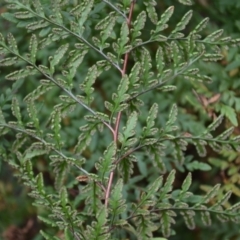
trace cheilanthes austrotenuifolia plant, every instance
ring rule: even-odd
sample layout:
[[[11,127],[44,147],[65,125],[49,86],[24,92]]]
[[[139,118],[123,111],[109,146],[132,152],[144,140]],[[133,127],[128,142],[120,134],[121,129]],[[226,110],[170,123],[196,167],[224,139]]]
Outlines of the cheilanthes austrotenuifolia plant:
[[[201,73],[194,63],[201,61],[217,61],[222,58],[221,49],[225,46],[234,46],[239,44],[240,40],[222,36],[224,31],[218,30],[203,38],[201,34],[208,22],[208,18],[203,19],[195,28],[185,30],[194,12],[189,10],[174,27],[167,24],[174,13],[174,6],[170,6],[161,14],[156,11],[156,0],[143,0],[144,10],[140,12],[134,10],[139,3],[131,0],[107,1],[91,0],[77,1],[55,0],[5,0],[8,11],[2,14],[3,18],[27,30],[29,48],[21,53],[15,36],[11,33],[0,35],[0,66],[11,66],[11,72],[5,76],[6,80],[14,81],[6,101],[12,100],[11,107],[2,108],[0,115],[0,123],[1,137],[6,140],[1,142],[1,155],[17,172],[18,177],[31,189],[29,195],[34,198],[34,204],[45,209],[38,217],[49,226],[63,231],[66,239],[154,239],[153,235],[167,237],[172,236],[177,214],[181,216],[189,229],[194,229],[196,224],[196,216],[200,216],[204,225],[211,225],[211,215],[217,216],[220,221],[238,221],[240,204],[225,205],[231,195],[230,191],[218,198],[219,184],[215,185],[208,193],[202,196],[196,195],[189,190],[192,180],[190,170],[178,190],[174,186],[176,166],[185,166],[185,148],[190,144],[195,146],[200,157],[206,155],[206,145],[217,151],[226,148],[239,149],[239,137],[232,137],[233,127],[214,137],[211,133],[221,124],[223,116],[217,116],[211,124],[200,134],[182,133],[176,122],[178,115],[177,103],[169,107],[169,116],[164,125],[160,124],[161,115],[158,111],[159,105],[149,94],[165,94],[176,89],[173,79],[180,78],[184,81],[201,81],[207,84],[211,79]],[[46,185],[42,171],[36,174],[33,170],[35,161],[40,157],[45,159],[54,179],[54,186]],[[28,81],[34,81],[37,87],[22,99],[13,93]],[[164,156],[171,148],[170,156],[174,159],[175,165],[166,163]],[[148,39],[143,34],[146,21],[151,23]],[[68,188],[75,187],[80,191],[76,197],[70,196]],[[40,231],[45,239],[61,239],[44,231]],[[47,115],[43,108],[49,108],[49,96],[54,96],[51,100],[51,113]],[[148,50],[151,44],[158,45],[155,52]],[[182,4],[191,5],[191,0],[178,0]],[[147,186],[137,185],[145,180]],[[5,137],[15,134],[15,139]],[[73,130],[67,125],[70,120]]]

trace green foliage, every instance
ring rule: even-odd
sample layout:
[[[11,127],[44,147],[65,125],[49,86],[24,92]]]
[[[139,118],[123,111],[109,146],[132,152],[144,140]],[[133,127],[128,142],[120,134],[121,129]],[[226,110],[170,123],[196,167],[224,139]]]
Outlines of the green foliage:
[[[207,171],[211,169],[211,165],[195,160],[187,154],[187,148],[194,146],[199,157],[205,157],[208,153],[209,147],[218,154],[229,151],[239,152],[239,138],[234,135],[234,128],[238,123],[234,108],[225,104],[220,104],[218,118],[211,110],[208,105],[213,102],[196,93],[205,110],[213,119],[212,123],[200,130],[186,132],[180,101],[157,101],[175,94],[168,93],[178,89],[178,80],[185,81],[187,86],[204,88],[211,79],[207,73],[200,70],[206,65],[223,59],[223,48],[239,45],[240,39],[224,36],[222,29],[206,34],[202,32],[207,28],[208,18],[201,20],[194,29],[189,27],[194,12],[190,9],[175,25],[170,22],[174,14],[174,6],[170,6],[160,16],[156,9],[157,5],[155,1],[143,1],[144,9],[140,11],[134,10],[138,3],[134,1],[122,0],[117,3],[109,1],[85,0],[78,4],[73,1],[48,1],[6,0],[8,11],[1,16],[27,31],[28,49],[21,49],[15,36],[11,33],[0,37],[0,66],[11,68],[5,76],[6,80],[14,81],[10,95],[6,94],[1,95],[0,127],[1,138],[10,137],[1,142],[1,155],[16,171],[23,183],[31,189],[29,194],[34,200],[34,205],[45,209],[39,215],[39,219],[47,225],[49,231],[53,229],[61,231],[66,239],[161,239],[153,236],[172,237],[178,220],[182,219],[188,229],[195,229],[197,225],[211,226],[214,218],[235,223],[239,221],[240,202],[230,203],[231,192],[229,188],[221,192],[220,184],[208,188],[207,194],[199,195],[192,188],[192,171],[197,170]],[[45,161],[54,183],[49,186],[42,171],[34,171],[34,163],[41,158]],[[22,98],[13,94],[15,90],[30,81],[36,82],[36,86]],[[176,170],[187,171],[187,175],[180,185],[176,183]],[[225,115],[233,125],[219,132]],[[61,239],[46,232],[41,230],[42,236],[46,239]],[[151,23],[150,36],[144,37],[145,25]],[[168,116],[162,116],[162,104],[166,104]],[[191,5],[193,1],[185,0],[178,1],[185,5]],[[69,190],[78,190],[77,196],[72,197]],[[156,44],[155,53],[151,51],[150,44]],[[68,127],[68,120],[74,125],[71,132]],[[209,163],[219,164],[213,157]],[[44,106],[41,111],[39,107],[41,101]],[[49,109],[46,115],[44,108]],[[145,180],[143,188],[141,180]]]

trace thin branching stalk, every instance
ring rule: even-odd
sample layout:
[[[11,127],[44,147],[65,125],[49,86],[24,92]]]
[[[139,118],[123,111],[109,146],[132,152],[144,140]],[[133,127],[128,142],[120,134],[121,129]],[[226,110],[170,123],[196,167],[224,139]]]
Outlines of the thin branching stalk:
[[[0,123],[0,126],[3,127],[4,127],[14,130],[14,131],[24,133],[26,135],[27,135],[32,138],[44,144],[45,146],[50,145],[51,145],[51,150],[58,154],[60,156],[64,158],[64,159],[68,159],[68,157],[61,151],[52,146],[51,144],[47,142],[43,139],[35,135],[33,135],[29,133],[23,129],[9,125],[10,124],[6,124]],[[84,169],[78,166],[77,167],[78,169],[84,173],[84,174],[89,175],[89,173]],[[73,165],[75,165],[74,163]]]
[[[205,52],[202,52],[194,59],[186,64],[186,66],[178,72],[174,73],[172,76],[162,80],[161,78],[159,81],[159,83],[151,87],[136,94],[125,101],[125,102],[129,102],[134,99],[146,93],[154,90],[162,86],[166,83],[174,79],[182,74],[191,66],[201,58]]]
[[[36,12],[31,9],[24,6],[22,6],[30,12],[37,17],[38,17],[60,28],[66,32],[70,34],[83,42],[91,49],[95,50],[97,52],[112,65],[117,69],[120,71],[121,71],[121,68],[110,59],[109,59],[105,53],[104,53],[99,49],[92,44],[86,39],[84,37],[77,34],[71,31],[71,30],[64,26],[55,22],[48,18],[40,15],[36,13]]]
[[[121,121],[122,112],[119,112],[117,115],[116,122],[114,130],[113,137],[115,144],[117,145],[119,130],[120,121]],[[112,184],[114,175],[114,171],[111,171],[110,174],[105,197],[105,205],[107,208],[108,204],[109,198]],[[130,30],[131,25],[133,9],[134,9],[135,1],[132,1],[131,4],[129,14],[127,21],[128,26]],[[128,51],[125,55],[124,60],[123,67],[121,71],[122,77],[126,74],[126,70],[129,56],[129,52]]]
[[[71,91],[64,87],[60,84],[51,76],[42,71],[39,67],[30,61],[28,59],[6,47],[6,49],[14,55],[21,59],[33,67],[40,73],[48,79],[65,92],[69,96],[75,101],[78,103],[87,110],[94,115],[96,115],[96,113],[93,109],[88,106],[82,101],[74,95]],[[101,120],[104,125],[108,127],[111,132],[114,133],[114,131],[111,125],[105,121],[103,120]]]
[[[215,214],[219,214],[226,215],[229,217],[235,217],[238,215],[236,214],[229,213],[225,214],[227,213],[224,211],[213,210],[208,208],[209,209],[203,209],[194,207],[184,208],[174,207],[170,207],[172,208],[156,209],[149,210],[150,215],[152,213],[158,213],[162,211],[166,211],[170,210],[175,211],[186,211],[191,210],[195,212],[209,212]],[[131,220],[130,219],[142,216],[143,215],[134,215],[134,213],[128,217],[127,220]]]

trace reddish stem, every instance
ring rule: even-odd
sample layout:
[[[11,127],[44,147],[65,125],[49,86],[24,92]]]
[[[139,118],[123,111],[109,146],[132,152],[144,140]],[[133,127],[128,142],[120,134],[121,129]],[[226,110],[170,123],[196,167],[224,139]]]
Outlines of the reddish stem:
[[[114,176],[114,171],[111,171],[110,176],[109,174],[109,179],[106,191],[105,198],[105,206],[107,207],[108,205],[111,188]],[[117,144],[119,131],[119,127],[121,118],[122,112],[119,112],[117,115],[116,121],[113,134],[113,138],[115,143]],[[128,27],[130,30],[131,24],[132,15],[135,3],[135,0],[133,0],[131,3],[129,14],[127,21]],[[122,77],[125,75],[128,61],[129,56],[129,52],[125,53],[125,54],[123,66],[121,73]]]

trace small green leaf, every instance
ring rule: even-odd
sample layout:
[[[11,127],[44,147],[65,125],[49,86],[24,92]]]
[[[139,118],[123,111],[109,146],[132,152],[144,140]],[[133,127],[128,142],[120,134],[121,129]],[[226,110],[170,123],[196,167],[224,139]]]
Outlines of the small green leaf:
[[[163,180],[162,176],[160,177],[159,177],[150,184],[147,188],[147,195],[150,196],[157,192],[158,190],[159,192],[160,187],[162,187]]]
[[[158,50],[157,48],[156,57],[156,64],[158,72],[157,75],[158,78],[161,77],[163,70],[165,66],[164,55],[162,48],[162,47],[159,46]]]
[[[101,157],[97,163],[95,165],[98,171],[100,179],[101,178],[103,182],[106,176],[107,178],[109,173],[113,168],[113,163],[115,159],[116,161],[115,156],[117,148],[115,143],[113,141],[107,148],[104,152],[103,157]]]
[[[12,102],[12,109],[11,107],[13,115],[17,118],[18,122],[18,124],[22,125],[23,123],[22,124],[22,120],[19,104],[18,99],[15,97],[13,97]]]
[[[27,110],[30,118],[33,122],[34,123],[34,127],[40,132],[40,129],[39,120],[37,116],[37,110],[33,100],[31,98],[31,100],[27,102]]]
[[[87,1],[81,1],[81,4],[78,6],[80,6],[78,11],[79,11],[78,13],[80,17],[79,16],[78,23],[79,33],[81,36],[84,32],[84,27],[83,27],[89,16],[90,12],[91,12],[94,5],[94,0],[89,0]]]
[[[218,116],[216,119],[215,119],[213,123],[212,123],[207,127],[208,129],[208,131],[213,131],[222,123],[223,119],[223,115]]]
[[[169,237],[171,233],[171,224],[174,224],[175,223],[174,219],[169,215],[173,212],[169,211],[162,211],[161,216],[161,218],[160,223],[162,232],[165,237]]]
[[[4,58],[0,60],[0,66],[10,66],[16,64],[18,62],[18,58],[16,57],[7,57],[9,58]]]
[[[174,65],[173,63],[173,67],[176,68],[177,68],[180,63],[181,63],[181,57],[180,50],[177,44],[175,43],[177,42],[172,41],[171,44],[171,53]]]
[[[150,53],[147,49],[143,48],[141,52],[141,64],[142,70],[140,74],[141,74],[141,78],[140,81],[142,84],[144,89],[146,86],[146,88],[149,87],[149,82],[153,75],[153,72],[151,71],[152,65],[152,59]]]
[[[133,172],[134,164],[132,163],[136,162],[136,157],[133,155],[129,155],[129,156],[121,160],[117,166],[120,173],[123,179],[124,183],[127,183],[129,181],[130,177]]]
[[[61,239],[55,236],[53,238],[52,234],[49,234],[45,232],[42,230],[40,230],[40,234],[46,239],[44,240],[61,240]]]
[[[164,177],[160,176],[151,183],[149,185],[147,188],[146,192],[143,192],[145,193],[141,195],[141,200],[140,198],[139,206],[141,206],[145,204],[146,204],[149,199],[153,199],[151,198],[157,193],[155,192],[159,191],[159,188],[162,187],[163,179],[163,178]]]
[[[38,43],[37,38],[35,34],[34,34],[31,36],[29,48],[30,52],[30,58],[31,62],[35,64],[36,60],[36,56],[38,49]]]
[[[117,40],[119,48],[118,50],[118,54],[119,56],[123,54],[125,51],[125,45],[128,43],[129,39],[129,29],[128,25],[126,21],[124,21],[121,27],[120,38]]]
[[[216,184],[204,197],[202,201],[202,203],[207,203],[215,197],[216,194],[217,196],[220,186],[220,184]]]
[[[191,81],[196,81],[210,83],[212,82],[212,78],[208,76],[204,75],[196,74],[194,72],[189,74],[187,73],[186,75],[184,72],[183,76],[186,80]]]
[[[162,31],[168,27],[167,23],[170,19],[174,11],[174,6],[170,6],[161,16],[161,18],[159,22],[157,23],[156,30],[155,29],[154,34],[158,33],[158,32]]]
[[[49,151],[49,150],[43,147],[38,145],[37,143],[33,143],[29,148],[28,147],[24,153],[24,161],[33,159],[35,157],[43,155],[48,153]]]
[[[86,97],[86,101],[89,106],[93,100],[93,94],[94,88],[92,87],[96,79],[100,74],[100,73],[96,65],[93,65],[93,66],[89,68],[87,75],[83,83],[83,84],[80,85],[80,88],[85,92],[87,96]]]
[[[230,218],[225,214],[217,214],[216,216],[219,221],[223,223],[224,223],[230,220]]]
[[[153,158],[154,164],[157,168],[158,168],[160,173],[162,174],[166,173],[166,167],[162,158],[162,157],[158,151],[156,151],[154,155],[154,160]]]
[[[111,13],[103,20],[105,21],[103,25],[103,23],[101,20],[102,24],[98,23],[99,27],[101,26],[101,30],[102,29],[104,30],[100,32],[101,42],[101,47],[99,48],[103,49],[103,47],[102,47],[108,38],[112,35],[113,29],[115,25],[116,17],[114,12],[112,13]]]
[[[54,70],[55,65],[56,66],[66,53],[68,49],[69,45],[68,43],[66,44],[65,44],[59,47],[55,53],[54,56],[49,58],[51,71],[53,74]]]
[[[191,210],[187,210],[179,212],[183,215],[183,218],[185,223],[187,227],[191,230],[195,228],[195,222],[194,220],[195,212]]]
[[[206,28],[207,25],[209,21],[209,20],[208,16],[207,18],[204,18],[196,27],[195,26],[194,33],[197,33],[201,31],[205,28]]]
[[[155,119],[157,118],[158,110],[158,104],[156,103],[154,103],[151,108],[149,112],[149,114],[147,118],[147,126],[149,129],[153,127],[155,123]]]
[[[167,85],[163,86],[159,88],[156,89],[159,91],[166,92],[173,91],[177,89],[177,87],[173,85]]]
[[[5,44],[5,40],[1,32],[0,34],[0,41],[1,45],[6,46]],[[4,50],[6,49],[1,47],[1,54],[3,50],[4,51],[6,51]],[[5,52],[3,52],[3,53],[4,53]]]
[[[22,12],[17,12],[15,13],[15,17],[19,19],[27,19],[35,17],[34,16],[34,14],[30,12],[26,11]]]
[[[83,49],[75,52],[71,52],[69,53],[69,57],[66,63],[66,69],[70,70],[69,71],[69,75],[68,76],[71,80],[74,77],[77,71],[78,67],[79,67],[88,51],[87,49]],[[75,47],[77,47],[76,45]]]
[[[145,4],[147,8],[146,9],[149,17],[152,22],[152,23],[157,24],[158,20],[158,15],[157,15],[155,7],[156,3],[154,0],[149,0],[147,4]]]
[[[160,191],[160,195],[159,199],[163,199],[165,198],[167,193],[171,192],[173,187],[173,183],[175,179],[175,175],[176,171],[174,170],[172,170],[169,174],[164,185],[161,189]]]
[[[174,103],[169,114],[168,120],[166,124],[166,129],[173,125],[175,122],[177,118],[177,113],[178,111],[176,103],[175,105]]]
[[[209,142],[208,145],[216,152],[221,153],[223,149],[223,146],[219,144],[216,142]]]
[[[122,194],[123,188],[123,182],[120,178],[114,187],[111,193],[111,196],[109,202],[109,206],[111,210],[111,212],[114,216],[115,218],[119,216],[117,215],[124,213],[126,209],[125,201]]]
[[[240,208],[240,202],[239,202],[235,204],[226,210],[229,212],[237,212]]]
[[[124,75],[121,80],[118,86],[117,93],[118,94],[114,93],[112,94],[112,98],[114,102],[114,110],[110,110],[113,108],[109,108],[110,111],[115,112],[119,112],[121,108],[122,105],[125,109],[128,105],[123,102],[126,101],[129,96],[127,93],[126,93],[129,87],[129,79],[127,75]],[[111,107],[112,104],[105,102],[105,106],[107,107]]]
[[[37,70],[30,66],[28,66],[24,69],[18,70],[11,73],[6,76],[6,79],[9,80],[16,80],[23,79],[29,76],[37,74],[38,72]]]
[[[41,21],[32,22],[25,27],[30,31],[38,30],[39,29],[43,29],[49,26],[49,22],[43,20],[39,20]]]
[[[68,203],[68,195],[67,191],[65,187],[62,187],[60,191],[60,198],[61,204],[64,208]]]
[[[219,139],[224,140],[229,138],[232,134],[235,128],[233,126],[229,128],[219,135],[218,134],[217,139]]]
[[[228,191],[223,197],[221,197],[219,201],[210,208],[214,209],[216,209],[214,208],[218,209],[220,205],[221,206],[222,206],[228,201],[232,194],[232,191]]]
[[[184,161],[184,157],[183,150],[185,150],[186,146],[185,145],[184,149],[181,148],[183,148],[178,140],[176,143],[176,141],[174,142],[175,148],[173,152],[174,156],[176,159],[178,164],[181,165],[182,165]]]
[[[182,185],[182,191],[186,192],[186,190],[187,192],[192,182],[192,177],[191,172],[189,172]]]
[[[54,133],[54,138],[57,144],[58,148],[60,148],[61,144],[61,138],[60,134],[61,126],[61,114],[59,109],[57,109],[53,112],[52,117],[51,128],[53,129]]]
[[[41,216],[38,216],[38,219],[43,222],[47,224],[48,225],[52,226],[53,227],[57,227],[57,225],[56,221],[53,220],[49,218]]]
[[[53,172],[55,177],[54,178],[54,186],[57,191],[61,191],[60,190],[64,185],[64,181],[66,178],[69,171],[70,166],[69,159],[71,163],[73,161],[70,159],[58,157],[58,158],[51,162],[50,165],[53,166]]]
[[[231,107],[223,104],[221,106],[220,112],[221,110],[221,114],[226,116],[235,127],[238,126],[238,122],[235,110]]]
[[[209,35],[204,39],[204,42],[214,42],[220,39],[220,38],[223,34],[224,30],[223,32],[223,29],[218,29],[220,30],[217,30]]]
[[[61,25],[63,25],[63,21],[61,12],[60,3],[59,1],[53,1],[51,2],[52,12],[53,13],[52,17],[54,20],[56,22]]]
[[[185,5],[192,5],[193,4],[192,0],[178,0],[179,2]]]
[[[108,210],[107,209],[105,206],[102,206],[102,207],[98,209],[98,211],[96,215],[97,221],[97,227],[98,231],[95,230],[96,238],[93,239],[102,239],[102,240],[105,238],[98,238],[103,235],[104,232],[107,238],[107,236],[105,232],[107,228],[105,225],[106,225],[107,221]]]
[[[42,5],[40,1],[41,0],[34,0],[32,3],[37,13],[38,14],[43,17],[44,17],[44,13]]]
[[[43,85],[38,86],[35,90],[28,94],[24,99],[24,101],[28,102],[29,101],[33,101],[37,99],[45,93],[52,89],[52,88],[54,85],[48,80],[46,80],[46,82],[42,80],[42,84],[45,84]]]
[[[80,129],[85,131],[79,135],[81,136],[78,137],[78,141],[74,148],[74,152],[79,155],[85,150],[87,146],[89,146],[90,143],[92,139],[92,137],[96,131],[96,128],[89,128],[88,125],[86,125],[84,126]],[[83,129],[83,127],[87,128],[85,129]]]
[[[204,225],[206,226],[210,226],[211,225],[211,221],[210,214],[208,211],[201,211],[201,219]]]
[[[43,174],[41,173],[39,173],[36,178],[37,188],[40,194],[41,192],[43,194],[45,192],[44,189]]]
[[[204,171],[208,171],[212,169],[210,165],[209,164],[196,161],[194,161],[186,164],[186,168],[190,171],[199,170]]]
[[[164,10],[166,11],[161,15],[161,19],[160,20],[157,24],[157,26],[159,25],[166,24],[170,19],[174,11],[174,6],[171,6],[166,9],[168,10]]]
[[[6,123],[5,118],[3,114],[1,107],[0,109],[0,123]]]
[[[200,157],[202,157],[206,156],[207,152],[205,146],[206,145],[208,144],[204,141],[200,141],[202,140],[198,141],[194,141],[194,143],[196,147],[198,153]]]
[[[129,75],[129,87],[130,89],[134,88],[138,88],[139,86],[139,84],[136,84],[139,82],[140,74],[141,66],[140,62],[136,62],[134,66],[133,66]]]
[[[186,27],[186,26],[189,22],[192,17],[193,11],[191,10],[189,11],[185,14],[181,20],[177,25],[175,29],[173,30],[171,34],[173,34],[180,31],[184,30]]]
[[[137,124],[138,116],[137,112],[132,112],[130,116],[129,116],[125,127],[123,127],[123,131],[122,133],[124,137],[124,141],[128,141],[126,140],[131,137],[135,134],[135,129]]]
[[[208,61],[212,62],[215,61],[215,62],[219,61],[223,59],[223,55],[220,53],[221,54],[216,53],[218,54],[206,53],[203,55],[203,56],[202,60],[208,62]]]
[[[140,31],[144,28],[146,20],[146,13],[147,12],[143,11],[136,17],[138,18],[134,21],[133,26],[131,39],[133,39],[133,40],[137,38],[137,37],[141,35],[141,32]]]
[[[7,38],[8,43],[9,47],[13,52],[18,53],[19,53],[16,40],[12,34],[10,33],[8,33]]]

